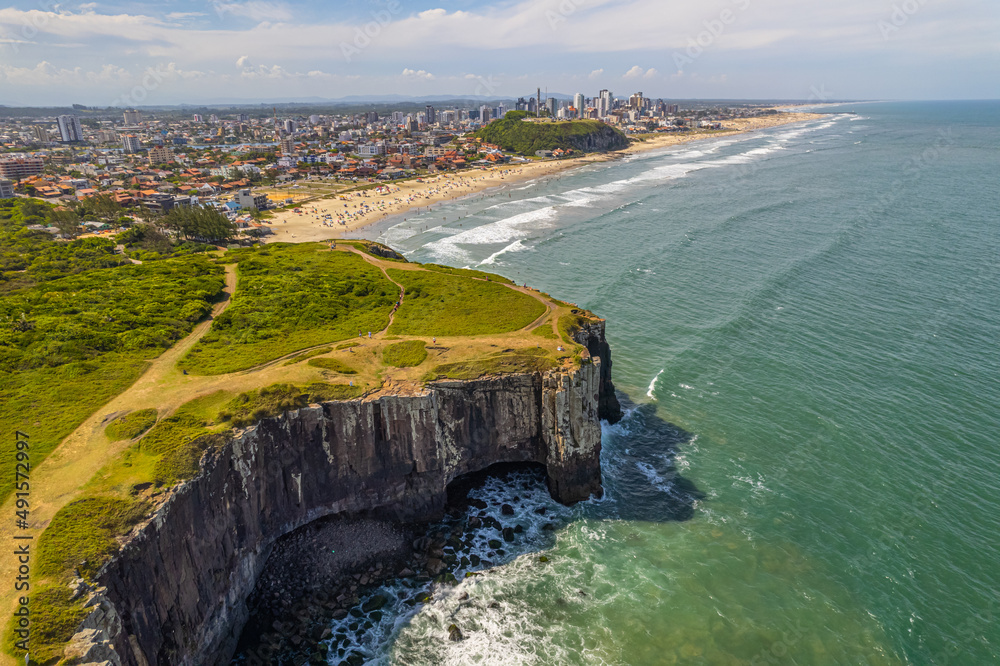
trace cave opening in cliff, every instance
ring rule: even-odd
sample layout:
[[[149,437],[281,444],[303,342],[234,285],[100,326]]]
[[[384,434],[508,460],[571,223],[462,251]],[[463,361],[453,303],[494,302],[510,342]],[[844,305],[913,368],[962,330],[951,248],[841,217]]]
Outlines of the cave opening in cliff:
[[[509,479],[519,473],[525,473],[543,483],[548,485],[548,474],[545,465],[533,462],[504,462],[491,465],[482,470],[465,474],[455,478],[447,487],[447,510],[452,511],[465,509],[469,503],[469,494],[472,490],[482,487],[489,478]]]

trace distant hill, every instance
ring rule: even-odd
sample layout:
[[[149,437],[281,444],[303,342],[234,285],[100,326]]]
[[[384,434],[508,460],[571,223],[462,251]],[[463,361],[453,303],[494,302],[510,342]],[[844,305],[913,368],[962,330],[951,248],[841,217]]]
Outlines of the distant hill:
[[[476,132],[476,136],[486,142],[497,145],[505,150],[525,155],[533,155],[540,150],[570,149],[583,152],[601,152],[625,149],[630,143],[622,132],[604,123],[594,120],[585,120],[539,123],[523,121],[520,117],[509,114],[505,119],[493,122]]]

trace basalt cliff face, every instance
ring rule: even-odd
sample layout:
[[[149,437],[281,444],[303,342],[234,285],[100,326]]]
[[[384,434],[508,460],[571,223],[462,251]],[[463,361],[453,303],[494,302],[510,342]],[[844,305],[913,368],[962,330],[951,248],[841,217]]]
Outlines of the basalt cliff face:
[[[248,616],[247,601],[277,539],[321,517],[371,513],[404,521],[430,521],[442,516],[449,481],[503,462],[537,462],[546,466],[551,494],[560,502],[571,503],[602,493],[600,467],[601,419],[615,421],[621,416],[610,377],[610,354],[601,322],[583,328],[576,337],[592,353],[580,367],[569,370],[434,383],[416,395],[380,395],[356,401],[317,405],[265,420],[203,457],[200,475],[176,488],[150,521],[135,530],[118,554],[101,571],[90,603],[93,609],[66,653],[75,661],[131,665],[203,665],[229,662]]]

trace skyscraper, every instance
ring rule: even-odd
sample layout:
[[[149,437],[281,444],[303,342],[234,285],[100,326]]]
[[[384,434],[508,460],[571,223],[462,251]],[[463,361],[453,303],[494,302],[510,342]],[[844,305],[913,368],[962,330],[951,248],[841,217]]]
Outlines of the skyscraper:
[[[57,121],[62,143],[80,142],[84,141],[82,129],[79,119],[75,116],[63,115],[58,117]]]
[[[551,118],[555,118],[558,105],[556,98],[551,97],[546,100],[546,106],[549,112]]]
[[[126,110],[123,115],[124,119],[124,123],[127,125],[135,125],[141,122],[141,112],[137,110],[131,109],[133,110]]]
[[[437,122],[436,112],[433,106],[427,104],[426,109],[426,123],[429,125],[433,124]]]
[[[574,97],[573,105],[576,109],[578,117],[582,117],[584,113],[585,107],[585,96],[581,93],[577,93]]]

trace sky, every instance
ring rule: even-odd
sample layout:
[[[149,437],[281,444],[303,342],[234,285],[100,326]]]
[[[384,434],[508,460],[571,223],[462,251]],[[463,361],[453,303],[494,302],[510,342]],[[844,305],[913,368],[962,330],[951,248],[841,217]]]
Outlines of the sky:
[[[388,95],[520,97],[536,91],[593,96],[604,88],[621,97],[637,92],[661,99],[788,99],[820,101],[854,99],[1000,99],[1000,1],[994,0],[487,0],[358,0],[287,2],[256,0],[167,0],[64,3],[53,0],[8,0],[0,10],[0,105],[45,105],[132,106]]]

